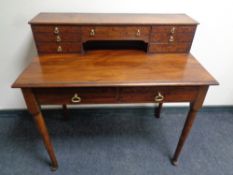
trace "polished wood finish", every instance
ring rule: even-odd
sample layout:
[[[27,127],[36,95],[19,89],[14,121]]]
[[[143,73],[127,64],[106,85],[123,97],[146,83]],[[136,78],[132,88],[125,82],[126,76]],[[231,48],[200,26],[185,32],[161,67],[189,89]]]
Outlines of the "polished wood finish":
[[[31,24],[57,24],[70,25],[80,23],[78,24],[84,25],[92,24],[99,25],[103,25],[101,24],[109,25],[124,24],[128,25],[129,24],[134,25],[145,24],[149,25],[150,24],[155,24],[170,25],[168,24],[184,25],[188,24],[191,25],[195,25],[199,23],[188,16],[184,14],[137,14],[107,13],[53,13],[40,13],[29,22]]]
[[[189,52],[191,47],[196,28],[198,23],[186,15],[182,14],[163,15],[145,14],[95,14],[49,13],[41,13],[30,21],[39,56],[34,58],[32,62],[17,79],[12,86],[14,88],[21,88],[28,108],[34,118],[35,122],[42,137],[52,163],[53,171],[58,167],[56,158],[42,114],[40,110],[40,105],[51,105],[58,104],[62,105],[65,117],[67,120],[67,104],[87,104],[110,103],[114,104],[125,103],[159,103],[158,108],[155,109],[155,116],[159,118],[163,103],[168,102],[186,102],[190,103],[190,109],[174,155],[171,161],[176,166],[182,148],[192,127],[197,112],[202,106],[205,96],[210,85],[217,85],[218,83],[200,64]],[[127,50],[121,50],[118,44],[127,46]],[[114,50],[109,50],[108,45],[116,46]],[[107,48],[100,50],[96,50],[99,46]],[[95,49],[90,52],[90,48]],[[143,50],[134,50],[139,48]]]
[[[31,20],[30,22],[37,48],[39,54],[51,54],[84,53],[83,46],[87,41],[117,41],[121,40],[130,41],[141,41],[145,42],[146,51],[149,53],[188,53],[192,43],[196,28],[198,23],[186,15],[184,14],[175,14],[171,15],[161,14],[97,14],[89,14],[51,13],[41,13]],[[73,42],[73,44],[66,45],[71,42]],[[40,43],[42,42],[48,42],[46,43]],[[71,47],[71,49],[67,48]]]
[[[58,165],[55,154],[53,148],[48,132],[43,116],[40,109],[40,105],[38,103],[34,94],[30,88],[22,88],[22,90],[25,100],[27,107],[29,111],[33,116],[35,122],[37,126],[39,132],[42,137],[45,147],[50,157],[51,161],[51,168],[54,172],[57,169]]]
[[[196,98],[193,102],[190,103],[190,107],[189,112],[186,119],[181,135],[175,152],[173,157],[172,160],[171,159],[173,165],[177,165],[178,163],[178,158],[185,142],[192,127],[194,121],[196,117],[196,114],[200,108],[201,108],[207,92],[208,90],[208,86],[205,86],[201,87],[198,94]]]
[[[16,81],[12,86],[17,88],[25,87],[83,87],[130,86],[186,86],[209,85],[217,85],[216,81],[200,64],[191,54],[146,54],[142,51],[132,50],[101,50],[97,51],[91,51],[84,55],[75,54],[71,55],[47,55],[34,58],[32,62]]]

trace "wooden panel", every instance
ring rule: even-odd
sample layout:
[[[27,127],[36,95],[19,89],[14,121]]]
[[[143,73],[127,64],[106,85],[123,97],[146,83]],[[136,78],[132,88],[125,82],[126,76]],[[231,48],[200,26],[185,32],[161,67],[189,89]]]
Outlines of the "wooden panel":
[[[53,43],[47,42],[49,43],[39,42],[41,43],[37,43],[37,45],[38,53],[42,54],[59,53],[76,53],[81,51],[81,43],[71,42]],[[61,48],[61,49],[59,52],[58,49],[59,45]]]
[[[191,48],[191,43],[188,43],[184,42],[182,43],[174,43],[164,44],[160,44],[150,43],[149,47],[149,51],[147,52],[156,53],[185,53],[189,52],[190,46]]]
[[[184,14],[138,14],[110,13],[55,13],[40,13],[29,22],[31,24],[65,24],[69,25],[74,24],[83,24],[87,25],[94,24],[100,25],[107,24],[105,25],[120,24],[126,25],[133,24],[137,25],[140,24],[148,25],[153,24],[176,24],[180,25],[185,24],[197,24],[199,23],[188,16]]]
[[[97,50],[93,51],[89,51],[83,55],[79,54],[53,55],[46,55],[34,58],[33,60],[27,68],[14,83],[13,87],[79,87],[117,86],[170,86],[193,85],[213,85],[218,83],[200,64],[191,54],[146,54],[142,51],[132,50]]]
[[[88,88],[39,88],[34,90],[34,92],[40,104],[81,104],[90,103],[88,104],[94,103],[92,104],[101,103],[115,103],[117,102],[116,97],[116,88],[104,87],[106,88],[90,88],[86,87]],[[82,99],[79,103],[76,103],[72,102],[72,97],[76,94]]]
[[[150,42],[161,43],[169,43],[169,39],[171,35],[172,34],[166,33],[152,33],[151,36]],[[176,34],[172,35],[174,39],[174,42],[192,42],[194,35],[194,33],[174,33]]]
[[[191,31],[191,33],[195,32],[196,28],[196,25],[185,25],[181,26],[171,25],[165,25],[167,26],[163,25],[161,25],[156,26],[152,26],[152,32],[158,33],[157,32],[171,33],[172,28],[176,27],[175,28],[175,33],[181,33],[186,32],[190,33]]]
[[[83,41],[92,40],[143,40],[146,42],[148,42],[150,31],[150,27],[142,26],[84,26],[86,27],[82,27],[82,35]],[[90,34],[92,29],[93,31],[94,29],[94,34],[92,37]]]
[[[38,32],[41,33],[54,33],[55,27],[59,28],[58,29],[58,33],[79,33],[81,32],[81,28],[79,26],[61,25],[33,25],[31,26],[33,31],[33,32],[38,33]]]
[[[34,35],[36,42],[57,42],[57,37],[60,37],[61,41],[59,42],[81,42],[81,34],[79,33],[70,33],[66,32],[68,33],[61,33],[58,35],[56,35],[52,33],[34,33]]]
[[[155,98],[158,94],[158,93],[162,93],[161,94],[164,98],[163,102],[186,102],[194,100],[196,96],[198,91],[198,87],[194,86],[186,87],[181,86],[179,87],[129,87],[125,87],[120,89],[120,95],[119,100],[124,103],[124,102],[128,103],[133,102],[137,102],[142,103],[147,102],[152,103],[156,103]]]

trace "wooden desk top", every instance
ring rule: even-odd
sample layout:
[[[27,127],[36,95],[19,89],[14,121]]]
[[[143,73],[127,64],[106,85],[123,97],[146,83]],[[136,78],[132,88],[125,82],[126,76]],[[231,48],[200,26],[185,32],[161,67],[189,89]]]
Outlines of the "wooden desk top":
[[[80,24],[85,25],[92,24],[99,25],[97,24],[106,25],[115,25],[113,24],[120,25],[118,24],[125,25],[123,24],[131,25],[129,24],[136,25],[141,25],[160,24],[164,25],[169,24],[169,25],[174,24],[178,25],[191,24],[195,25],[199,23],[190,17],[185,14],[137,14],[107,13],[40,13],[28,23],[33,24],[69,24]]]
[[[113,50],[115,51],[98,50],[96,51],[90,51],[83,55],[76,54],[68,55],[48,55],[34,58],[32,62],[20,76],[12,86],[13,88],[34,87],[86,87],[109,86],[167,86],[198,85],[217,85],[218,83],[198,62],[191,54],[147,54],[143,51],[127,50]]]

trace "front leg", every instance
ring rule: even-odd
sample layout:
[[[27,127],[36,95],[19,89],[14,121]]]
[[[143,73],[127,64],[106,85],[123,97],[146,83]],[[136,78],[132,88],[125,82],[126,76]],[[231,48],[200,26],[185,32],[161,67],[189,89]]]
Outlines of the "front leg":
[[[155,108],[154,114],[156,118],[160,118],[161,111],[163,104],[162,102],[157,105],[159,106]]]
[[[180,137],[179,140],[176,150],[173,157],[171,161],[173,165],[177,165],[178,163],[178,159],[181,151],[188,136],[192,127],[194,121],[196,117],[196,114],[200,108],[201,108],[207,92],[208,90],[208,86],[202,86],[204,87],[199,87],[199,92],[195,100],[190,105],[189,113],[188,113],[183,129]]]
[[[51,140],[44,120],[43,116],[41,112],[40,107],[33,92],[30,88],[23,88],[22,90],[25,100],[27,107],[29,111],[33,116],[35,122],[37,126],[39,132],[42,137],[45,147],[48,153],[51,160],[51,170],[54,171],[58,168],[58,164],[56,158]]]

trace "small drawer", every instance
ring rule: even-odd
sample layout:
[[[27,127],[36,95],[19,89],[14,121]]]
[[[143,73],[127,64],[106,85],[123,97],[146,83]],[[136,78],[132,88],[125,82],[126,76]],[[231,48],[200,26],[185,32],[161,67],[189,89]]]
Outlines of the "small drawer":
[[[161,33],[159,32],[166,33],[185,33],[183,32],[188,33],[194,33],[196,29],[196,26],[194,25],[160,25],[156,26],[152,26],[152,32],[155,33]]]
[[[61,33],[56,35],[52,33],[34,33],[34,37],[36,42],[59,42],[57,43],[62,42],[81,42],[81,34],[79,33]]]
[[[112,88],[108,87],[104,88],[100,87],[94,88],[89,87],[91,88],[45,88],[35,89],[34,92],[40,104],[85,104],[110,103],[115,103],[117,102],[116,97],[116,88]]]
[[[149,44],[149,48],[148,52],[151,53],[185,53],[189,52],[191,46],[191,42],[183,42],[179,43],[175,43],[161,44],[151,43]]]
[[[33,33],[51,33],[55,34],[66,33],[79,33],[81,32],[81,28],[79,26],[75,26],[69,25],[70,26],[60,25],[31,25]]]
[[[176,33],[172,35],[173,34],[165,33],[151,33],[151,37],[150,41],[153,42],[158,43],[162,43],[179,42],[192,42],[194,35],[193,33]],[[172,38],[172,42],[171,40]]]
[[[44,54],[61,53],[77,53],[81,51],[81,43],[71,42],[53,43],[48,42],[46,43],[42,42],[38,42],[37,45],[37,49],[39,54]]]
[[[82,31],[83,41],[92,40],[142,40],[146,42],[148,42],[150,33],[150,27],[148,26],[84,26],[86,27],[82,27]]]
[[[131,103],[129,102],[136,103],[151,103],[170,102],[186,102],[193,101],[195,98],[198,92],[198,88],[194,86],[187,87],[183,87],[182,86],[178,87],[125,87],[120,89],[120,96],[119,98],[120,102],[125,103]]]

